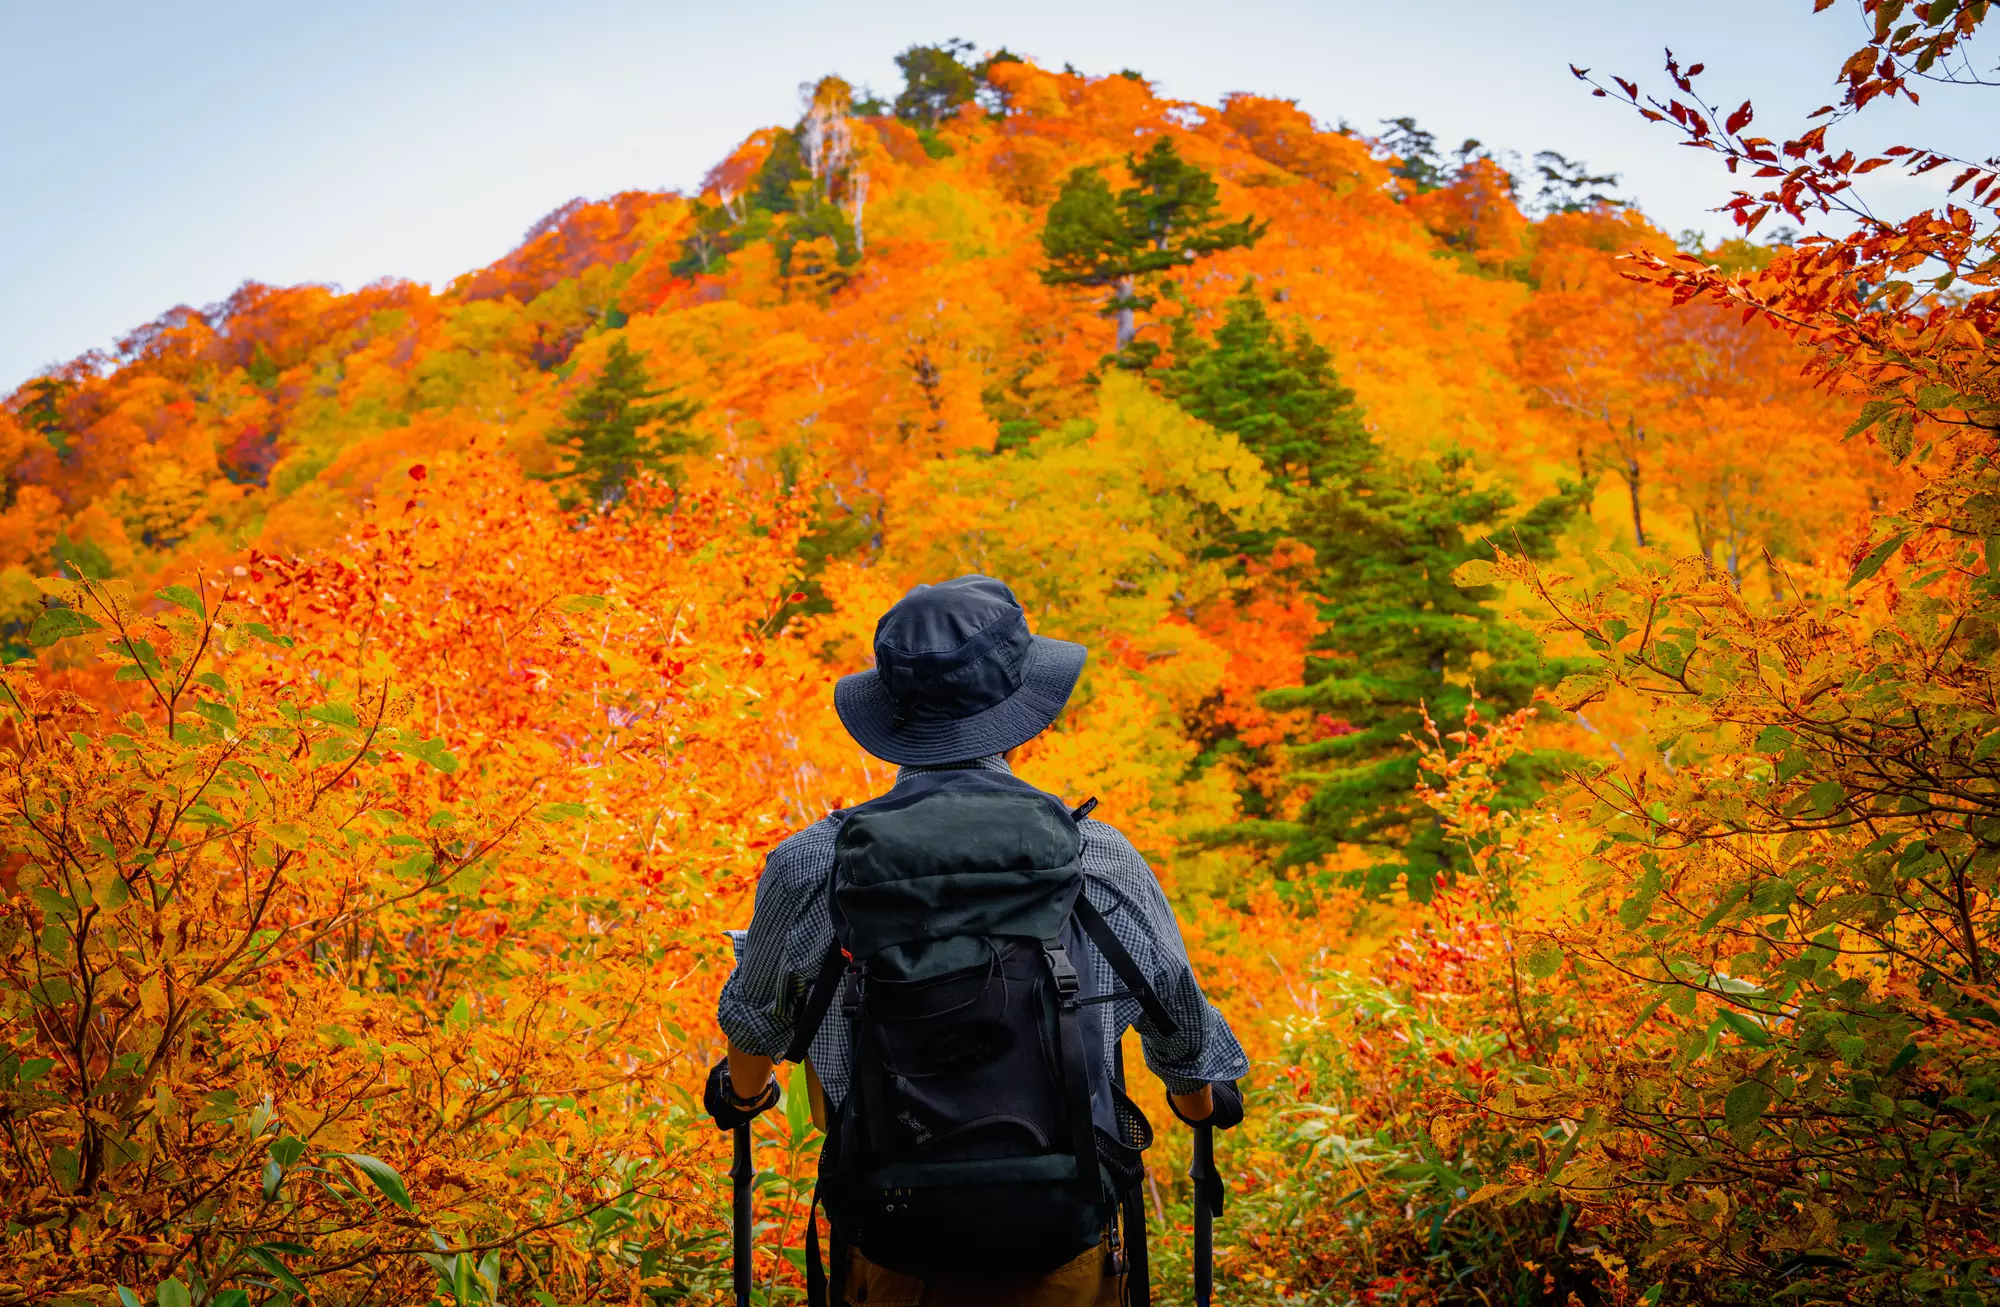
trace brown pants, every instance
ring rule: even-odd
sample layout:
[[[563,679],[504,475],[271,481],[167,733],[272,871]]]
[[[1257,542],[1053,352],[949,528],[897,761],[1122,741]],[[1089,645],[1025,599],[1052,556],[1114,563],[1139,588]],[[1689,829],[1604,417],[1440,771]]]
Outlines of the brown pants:
[[[1118,1307],[1122,1304],[1125,1276],[1107,1274],[1109,1250],[1103,1245],[1085,1252],[1047,1275],[1026,1280],[998,1281],[923,1281],[872,1264],[856,1250],[850,1252],[845,1294],[847,1302],[855,1307]]]

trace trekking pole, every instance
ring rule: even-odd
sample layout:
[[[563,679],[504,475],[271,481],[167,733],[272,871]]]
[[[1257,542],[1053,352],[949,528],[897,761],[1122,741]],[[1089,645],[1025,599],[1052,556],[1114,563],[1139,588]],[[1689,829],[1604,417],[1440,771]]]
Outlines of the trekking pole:
[[[1189,1172],[1194,1191],[1194,1241],[1193,1264],[1195,1284],[1194,1293],[1196,1307],[1210,1307],[1213,1288],[1213,1218],[1221,1214],[1223,1205],[1222,1186],[1214,1164],[1213,1147],[1213,1126],[1196,1125],[1193,1158]]]
[[[733,1276],[736,1307],[749,1307],[752,1281],[752,1221],[751,1186],[754,1173],[750,1124],[746,1123],[734,1129],[734,1159],[730,1174],[733,1184]]]

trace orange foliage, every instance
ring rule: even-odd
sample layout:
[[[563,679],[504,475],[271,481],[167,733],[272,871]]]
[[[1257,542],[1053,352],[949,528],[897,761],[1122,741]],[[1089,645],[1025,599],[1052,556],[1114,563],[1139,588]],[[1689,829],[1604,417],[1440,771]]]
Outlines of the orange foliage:
[[[0,409],[0,619],[23,631],[40,609],[29,577],[63,567],[112,571],[146,593],[199,567],[231,583],[233,623],[265,622],[290,648],[233,641],[198,668],[182,634],[144,628],[271,723],[255,775],[360,758],[325,794],[312,880],[288,891],[289,930],[334,932],[365,899],[373,941],[289,956],[253,981],[215,960],[257,928],[218,907],[205,984],[242,993],[171,1029],[142,1002],[121,1016],[190,1095],[230,1091],[244,1111],[180,1110],[140,1094],[107,1125],[86,1106],[108,1064],[55,1046],[106,1013],[60,1002],[34,1022],[8,1009],[17,1062],[46,1058],[37,1126],[57,1148],[138,1150],[87,1187],[42,1163],[0,1160],[0,1182],[66,1213],[13,1228],[0,1247],[42,1298],[198,1275],[218,1289],[278,1243],[322,1303],[414,1302],[485,1270],[563,1303],[719,1293],[714,1137],[684,1098],[716,1051],[709,1013],[763,852],[786,832],[887,786],[891,770],[855,750],[831,713],[830,681],[866,660],[874,617],[912,583],[979,568],[1013,583],[1038,628],[1091,645],[1093,659],[1065,722],[1022,751],[1022,774],[1074,802],[1095,794],[1182,899],[1191,954],[1252,1052],[1269,1101],[1305,1105],[1239,1143],[1253,1223],[1223,1264],[1244,1288],[1355,1281],[1381,1300],[1410,1288],[1387,1246],[1356,1251],[1332,1214],[1360,1171],[1370,1212],[1403,1213],[1410,1190],[1389,1170],[1422,1151],[1401,1095],[1481,1082],[1524,1034],[1481,983],[1506,952],[1488,905],[1443,895],[1444,916],[1274,885],[1251,852],[1210,842],[1249,791],[1294,804],[1282,746],[1345,727],[1264,708],[1261,693],[1300,681],[1318,624],[1309,550],[1239,560],[1227,540],[1283,526],[1284,504],[1253,454],[1124,374],[1098,375],[1109,334],[1095,304],[1042,284],[1038,232],[1065,173],[1086,164],[1117,177],[1135,140],[1162,133],[1219,184],[1222,210],[1269,221],[1264,240],[1193,265],[1139,331],[1164,347],[1176,313],[1204,332],[1248,278],[1286,322],[1327,347],[1389,457],[1456,447],[1529,498],[1567,472],[1632,464],[1633,503],[1732,563],[1822,556],[1880,481],[1868,449],[1838,446],[1833,402],[1795,381],[1800,359],[1776,332],[1666,305],[1615,274],[1618,253],[1666,247],[1643,221],[1595,212],[1528,221],[1490,160],[1429,195],[1405,197],[1363,140],[1317,126],[1291,102],[1233,95],[1218,109],[1162,99],[1146,82],[999,63],[988,74],[997,114],[967,104],[931,133],[837,113],[830,82],[816,110],[851,150],[836,228],[804,198],[836,189],[814,174],[791,211],[751,213],[749,196],[791,146],[776,128],[751,136],[688,197],[637,192],[558,208],[504,259],[449,286],[245,287],[217,307],[176,311],[64,371],[49,423],[26,387]],[[697,404],[702,449],[601,512],[564,512],[539,480],[568,409],[601,377],[613,341],[643,360],[652,386]],[[112,699],[110,640],[86,631],[19,684],[26,698],[70,675],[105,701],[37,699],[14,729],[73,728],[105,808],[139,804],[141,781],[105,760],[127,732],[176,766],[227,740],[177,741],[156,704]],[[336,1174],[361,1216],[340,1217],[329,1199],[267,1200],[261,1169],[281,1136]],[[54,738],[9,756],[19,813],[72,777]],[[64,908],[9,889],[11,985]],[[208,801],[248,848],[282,847],[295,811]],[[419,766],[353,736],[373,695],[375,718],[454,769]],[[185,985],[195,964],[133,945],[131,985]],[[414,1216],[365,1186],[344,1154],[377,1157],[407,1182]],[[152,845],[117,831],[82,850],[98,880]],[[188,1185],[205,1186],[229,1237],[198,1236],[177,1214]],[[450,877],[394,882],[389,848],[428,850]],[[445,856],[461,826],[489,842],[474,875]],[[733,224],[691,275],[686,253],[707,224]],[[1209,748],[1225,736],[1266,759],[1247,774]],[[68,846],[46,840],[30,858],[53,888]],[[371,862],[340,848],[347,821],[367,824]],[[792,1266],[767,1246],[759,1274],[791,1284]],[[1455,1003],[1478,1008],[1485,1029],[1446,1020]],[[1403,1228],[1395,1256],[1422,1257],[1423,1238]],[[143,598],[122,615],[158,624]]]
[[[1635,215],[1604,212],[1555,215],[1542,224],[1532,269],[1542,289],[1517,317],[1513,333],[1522,377],[1571,441],[1577,476],[1607,473],[1622,492],[1626,534],[1638,546],[1682,541],[1740,578],[1757,566],[1773,591],[1784,588],[1778,559],[1809,565],[1838,548],[1845,533],[1892,488],[1886,461],[1869,445],[1828,440],[1845,411],[1839,399],[1817,391],[1802,374],[1799,355],[1782,333],[1724,310],[1702,306],[1681,307],[1623,275],[1628,252],[1668,250],[1666,239]]]

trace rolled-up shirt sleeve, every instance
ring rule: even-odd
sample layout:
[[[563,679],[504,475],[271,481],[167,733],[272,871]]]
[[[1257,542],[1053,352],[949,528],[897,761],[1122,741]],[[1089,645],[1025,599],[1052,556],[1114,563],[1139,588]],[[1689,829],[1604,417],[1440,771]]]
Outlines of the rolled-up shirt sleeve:
[[[1084,822],[1086,891],[1139,966],[1176,1025],[1171,1035],[1158,1029],[1133,999],[1119,1001],[1117,1026],[1131,1025],[1139,1031],[1147,1065],[1174,1094],[1192,1093],[1208,1082],[1239,1079],[1250,1070],[1247,1058],[1223,1015],[1205,998],[1187,955],[1185,944],[1170,904],[1146,861],[1119,831],[1099,821]]]
[[[772,1058],[781,1057],[789,1046],[808,991],[833,940],[826,879],[837,821],[829,817],[790,837],[771,852],[759,880],[751,922],[735,966],[723,986],[717,1005],[717,1023],[732,1045],[744,1052]]]

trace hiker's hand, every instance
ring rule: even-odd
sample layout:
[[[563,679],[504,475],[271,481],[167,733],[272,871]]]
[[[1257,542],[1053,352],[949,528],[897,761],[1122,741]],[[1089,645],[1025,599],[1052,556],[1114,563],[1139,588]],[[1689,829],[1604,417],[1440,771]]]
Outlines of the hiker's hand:
[[[751,1100],[737,1099],[730,1082],[728,1058],[724,1057],[712,1070],[706,1084],[703,1101],[705,1110],[711,1115],[719,1129],[729,1131],[748,1122],[778,1102],[779,1088],[775,1075],[767,1081],[761,1093]]]
[[[1192,1125],[1228,1129],[1240,1124],[1244,1118],[1243,1100],[1235,1081],[1214,1081],[1192,1095],[1169,1095],[1170,1107],[1183,1122]],[[1204,1099],[1208,1100],[1208,1111],[1200,1111]]]

